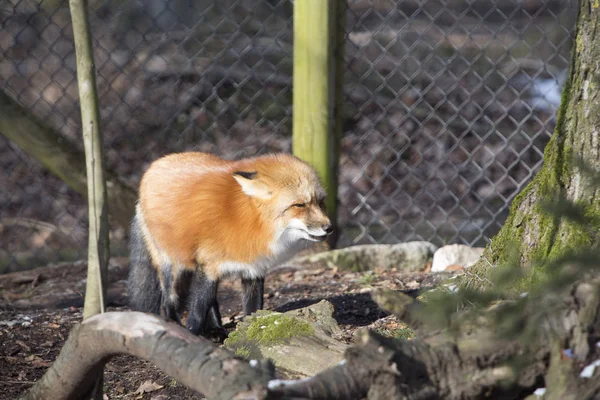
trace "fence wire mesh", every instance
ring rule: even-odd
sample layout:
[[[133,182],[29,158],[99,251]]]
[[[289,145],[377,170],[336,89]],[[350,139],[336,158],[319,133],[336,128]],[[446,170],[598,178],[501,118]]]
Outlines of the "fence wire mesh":
[[[534,1],[497,0],[469,1],[448,0],[364,1],[349,1],[346,55],[346,114],[353,117],[354,125],[345,131],[342,154],[340,198],[342,202],[341,220],[346,221],[343,242],[393,243],[402,240],[422,238],[438,244],[452,242],[481,245],[497,231],[506,217],[510,202],[536,172],[541,163],[544,147],[551,135],[562,88],[568,71],[571,42],[577,5],[577,1]]]
[[[575,0],[444,0],[349,0],[345,3],[346,23],[344,115],[339,194],[340,246],[361,243],[388,243],[418,239],[440,243],[455,242],[482,244],[502,224],[511,201],[541,165],[543,149],[551,134],[562,87],[567,71],[577,5]],[[292,45],[292,2],[288,0],[124,0],[92,0],[90,5],[107,167],[135,187],[149,162],[165,153],[188,150],[210,151],[231,158],[291,149]],[[74,51],[68,4],[64,1],[6,0],[0,6],[0,77],[2,90],[51,128],[80,143],[80,125]],[[0,135],[0,271],[84,257],[86,245],[86,200],[11,142]],[[127,229],[114,225],[111,233],[113,253],[123,254]]]

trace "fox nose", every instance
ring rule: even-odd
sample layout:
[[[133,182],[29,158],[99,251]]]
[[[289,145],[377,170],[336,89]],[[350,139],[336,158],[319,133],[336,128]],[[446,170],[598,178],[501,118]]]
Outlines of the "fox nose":
[[[331,224],[327,224],[322,227],[322,228],[326,233],[327,234],[331,234],[333,231],[333,225]]]

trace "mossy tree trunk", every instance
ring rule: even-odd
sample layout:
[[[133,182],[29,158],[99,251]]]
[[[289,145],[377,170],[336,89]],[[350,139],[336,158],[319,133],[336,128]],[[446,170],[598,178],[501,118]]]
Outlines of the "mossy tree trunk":
[[[600,194],[593,179],[583,171],[582,165],[598,170],[600,166],[600,32],[600,7],[597,0],[581,0],[577,23],[575,43],[572,53],[572,62],[568,80],[563,91],[562,101],[558,113],[555,131],[545,150],[543,165],[534,179],[513,201],[509,217],[501,229],[488,246],[481,261],[469,271],[474,273],[466,276],[466,282],[479,286],[490,270],[490,265],[501,265],[509,261],[517,261],[521,265],[530,265],[540,261],[553,259],[581,246],[597,245],[591,231],[600,232]],[[592,225],[592,230],[585,230],[564,217],[546,212],[544,205],[560,198],[565,199],[580,207],[587,222]],[[533,277],[539,275],[534,271]]]

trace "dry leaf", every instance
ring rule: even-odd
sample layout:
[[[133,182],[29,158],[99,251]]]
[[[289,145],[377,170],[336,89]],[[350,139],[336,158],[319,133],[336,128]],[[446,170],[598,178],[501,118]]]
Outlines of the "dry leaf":
[[[409,290],[416,290],[420,288],[420,283],[415,280],[413,280],[409,282],[406,282],[405,287]]]
[[[21,348],[27,352],[30,352],[31,350],[31,348],[23,342],[19,340],[18,339],[15,343],[21,347]]]
[[[18,357],[10,356],[6,356],[5,359],[8,362],[12,364],[16,364],[20,362],[20,359]]]
[[[44,360],[39,357],[33,355],[26,358],[27,361],[31,361],[31,364],[36,367],[49,367],[52,363],[49,361]],[[30,357],[34,357],[32,358],[29,360]]]
[[[149,393],[163,388],[164,386],[159,385],[152,381],[148,380],[144,382],[138,387],[138,388],[135,393],[138,394]]]

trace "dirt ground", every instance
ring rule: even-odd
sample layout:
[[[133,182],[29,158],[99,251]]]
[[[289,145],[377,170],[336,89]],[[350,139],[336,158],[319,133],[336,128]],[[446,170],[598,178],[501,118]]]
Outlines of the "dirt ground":
[[[81,320],[85,280],[85,262],[59,264],[0,276],[0,399],[14,399],[25,391],[42,376],[47,368],[56,358],[72,327]],[[380,309],[371,299],[369,292],[378,287],[401,290],[411,295],[416,295],[436,283],[436,276],[426,272],[407,273],[396,270],[377,270],[359,273],[339,270],[335,267],[288,265],[272,273],[266,280],[265,297],[265,309],[287,312],[327,298],[335,307],[334,316],[344,332],[336,339],[350,343],[356,330],[361,327],[368,327],[390,336],[410,338],[410,329]],[[201,397],[145,361],[127,356],[119,356],[111,360],[105,368],[104,385],[107,399],[196,399]],[[127,258],[111,259],[108,293],[109,311],[126,310],[126,292]],[[238,282],[224,282],[218,292],[225,326],[231,332],[241,317],[240,287]],[[428,266],[424,265],[422,270],[426,271]]]

